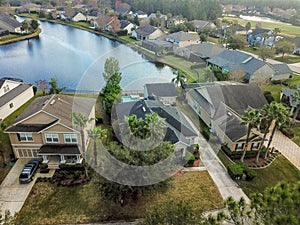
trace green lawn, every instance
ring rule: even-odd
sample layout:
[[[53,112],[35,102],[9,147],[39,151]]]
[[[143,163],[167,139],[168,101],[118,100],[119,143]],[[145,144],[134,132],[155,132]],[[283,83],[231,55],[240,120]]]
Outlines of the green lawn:
[[[294,136],[293,140],[299,147],[300,145],[300,125],[298,124],[296,124],[294,128],[293,126]]]
[[[223,207],[223,200],[217,188],[206,170],[200,172],[191,172],[178,175],[171,182],[172,186],[167,193],[161,194],[153,194],[139,200],[139,202],[132,202],[124,207],[109,201],[105,201],[101,196],[97,188],[93,182],[83,186],[75,187],[58,187],[50,183],[38,183],[34,186],[19,215],[19,221],[29,225],[41,224],[82,223],[86,223],[97,222],[107,220],[117,220],[141,218],[144,214],[145,208],[151,205],[166,201],[172,199],[189,201],[193,207],[199,209],[209,210]]]
[[[277,184],[277,183],[281,181],[292,182],[296,182],[300,180],[300,171],[289,162],[284,156],[280,155],[270,166],[264,169],[259,169],[255,170],[257,174],[257,177],[252,181],[238,181],[238,183],[246,194],[249,196],[252,193],[257,192],[257,191],[262,193],[265,188],[269,186],[273,186]]]
[[[263,28],[271,29],[272,30],[275,28],[279,28],[281,31],[282,32],[278,34],[280,35],[284,35],[292,37],[299,36],[300,32],[300,27],[298,26],[294,26],[290,25],[280,24],[269,22],[261,22]],[[244,26],[245,26],[248,21],[249,23],[249,20],[245,20],[240,18],[224,17],[226,19],[230,21],[236,21],[240,24]],[[250,20],[252,29],[255,28],[255,27],[257,23],[256,21],[251,21]]]
[[[0,39],[0,45],[7,44],[19,41],[26,40],[37,37],[41,32],[41,30],[39,27],[35,32],[27,35],[10,35],[6,37]]]
[[[129,43],[133,43],[137,41],[129,36],[119,36],[120,39],[125,41]]]
[[[286,56],[282,57],[276,57],[274,58],[275,60],[289,64],[295,63],[299,63],[300,61],[300,57],[298,56]]]

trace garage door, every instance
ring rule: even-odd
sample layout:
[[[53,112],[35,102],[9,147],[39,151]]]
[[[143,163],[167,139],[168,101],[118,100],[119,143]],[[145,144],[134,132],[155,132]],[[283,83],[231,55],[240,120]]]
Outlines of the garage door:
[[[15,149],[18,151],[16,151],[18,155],[18,158],[37,158],[37,154],[39,149]]]

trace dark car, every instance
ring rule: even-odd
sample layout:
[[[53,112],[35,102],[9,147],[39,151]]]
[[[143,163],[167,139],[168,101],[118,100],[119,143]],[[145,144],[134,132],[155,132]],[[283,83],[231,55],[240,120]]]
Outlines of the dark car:
[[[30,160],[24,167],[19,177],[19,182],[22,183],[28,183],[33,180],[34,175],[36,172],[39,166],[40,162],[37,160]]]

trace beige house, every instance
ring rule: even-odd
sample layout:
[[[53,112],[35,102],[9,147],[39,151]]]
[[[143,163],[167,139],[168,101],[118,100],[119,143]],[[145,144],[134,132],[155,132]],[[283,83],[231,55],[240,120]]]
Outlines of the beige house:
[[[244,112],[246,110],[250,108],[261,109],[267,102],[258,86],[254,84],[244,84],[236,82],[215,82],[213,83],[208,83],[198,84],[198,87],[192,88],[187,92],[186,96],[188,103],[203,121],[210,129],[211,132],[218,136],[223,145],[225,145],[233,151],[242,151],[245,144],[247,133],[247,127],[240,124],[243,122],[240,117]],[[251,132],[250,139],[247,150],[255,150],[259,149],[261,138],[259,134]]]
[[[180,31],[180,32],[173,33],[166,36],[166,41],[173,43],[176,46],[180,47],[184,47],[200,43],[200,40],[199,35],[195,34],[191,34],[187,32]]]
[[[141,26],[135,30],[133,30],[131,36],[137,40],[142,40],[155,39],[160,38],[166,34],[161,30],[153,26],[147,25],[143,26]]]
[[[32,85],[23,83],[23,82],[11,80],[9,79],[0,79],[0,121],[3,120],[18,109],[19,108],[28,101],[34,96],[33,88]]]
[[[72,21],[77,22],[82,21],[86,21],[87,19],[87,17],[81,13],[80,12],[76,14],[72,19]]]
[[[57,168],[58,164],[74,164],[82,162],[82,138],[80,128],[73,125],[71,114],[72,112],[85,114],[90,119],[84,131],[84,138],[85,146],[87,146],[89,141],[87,130],[93,128],[95,125],[95,121],[91,119],[95,118],[95,105],[96,99],[88,98],[73,97],[61,95],[50,95],[38,98],[16,119],[12,125],[7,128],[5,132],[8,133],[14,153],[17,158],[42,158],[44,163],[48,163],[49,167]]]

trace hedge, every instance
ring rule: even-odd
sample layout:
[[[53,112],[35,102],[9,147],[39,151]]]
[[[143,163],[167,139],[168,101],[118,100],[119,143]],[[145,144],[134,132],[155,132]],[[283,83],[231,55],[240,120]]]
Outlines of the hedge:
[[[192,166],[193,166],[195,160],[195,156],[191,153],[188,151],[186,151],[185,158],[186,162],[187,160],[186,166],[189,166],[187,167]]]
[[[81,164],[72,165],[60,164],[59,167],[61,170],[65,170],[69,171],[74,170],[83,170],[81,171],[85,170],[85,165]]]
[[[241,179],[244,173],[244,171],[242,165],[238,164],[230,164],[227,168],[229,174],[232,179],[237,180]]]
[[[224,153],[229,157],[232,159],[237,159],[241,158],[241,157],[243,153],[243,151],[233,151],[225,145],[222,145],[221,148]],[[258,150],[253,150],[251,151],[247,151],[245,157],[246,158],[252,158],[256,157]],[[263,148],[261,152],[261,156],[266,150],[266,148],[264,145]]]

